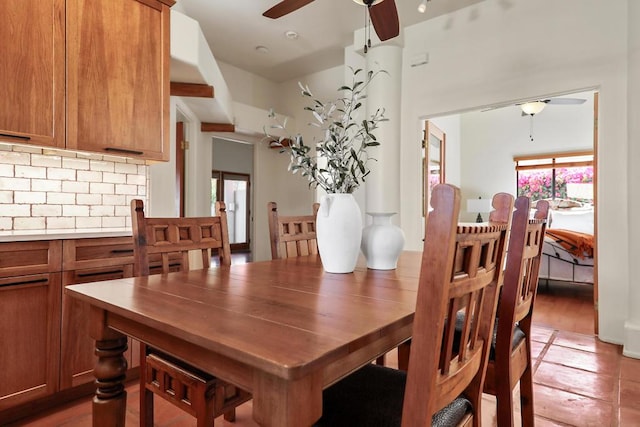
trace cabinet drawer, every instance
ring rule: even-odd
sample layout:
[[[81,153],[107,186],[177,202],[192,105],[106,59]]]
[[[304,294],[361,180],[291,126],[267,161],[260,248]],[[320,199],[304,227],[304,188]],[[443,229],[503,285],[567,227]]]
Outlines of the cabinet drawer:
[[[6,277],[28,275],[55,272],[60,271],[62,250],[61,247],[61,241],[34,241],[32,242],[20,242],[0,243],[0,277]]]
[[[132,237],[111,237],[107,238],[100,238],[69,240],[63,242],[63,247],[64,252],[63,263],[63,271],[85,269],[100,269],[106,271],[112,266],[133,265],[133,244]],[[108,280],[106,278],[95,280]]]

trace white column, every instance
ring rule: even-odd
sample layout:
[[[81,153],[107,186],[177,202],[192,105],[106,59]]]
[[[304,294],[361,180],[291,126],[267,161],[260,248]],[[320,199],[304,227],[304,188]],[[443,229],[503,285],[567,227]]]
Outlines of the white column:
[[[370,150],[370,155],[377,160],[369,163],[372,172],[366,179],[365,187],[366,191],[365,212],[372,212],[387,213],[394,212],[399,213],[400,207],[400,140],[401,110],[402,52],[401,36],[381,43],[377,40],[365,55],[367,71],[385,70],[388,74],[380,73],[373,81],[367,91],[367,97],[366,108],[368,117],[379,108],[385,108],[385,116],[389,121],[380,123],[379,128],[374,132],[381,145]],[[399,219],[399,214],[394,219]]]
[[[640,210],[640,151],[640,124],[637,119],[640,114],[640,30],[636,24],[640,18],[640,3],[631,0],[628,4],[629,51],[628,56],[628,116],[628,203],[629,227],[630,236],[629,241],[629,281],[628,316],[625,325],[625,333],[623,354],[631,357],[640,358],[640,278],[637,273],[636,264],[640,259],[640,225],[636,220],[637,214]]]

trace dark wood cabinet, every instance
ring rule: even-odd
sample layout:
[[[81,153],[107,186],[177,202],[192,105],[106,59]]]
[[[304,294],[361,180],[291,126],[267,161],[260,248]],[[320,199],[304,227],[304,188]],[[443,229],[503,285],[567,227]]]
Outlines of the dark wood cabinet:
[[[0,140],[11,142],[28,143],[46,146],[64,148],[65,140],[65,0],[4,0],[0,21],[0,91]]]
[[[133,246],[131,237],[100,238],[65,240],[63,245],[62,286],[127,277],[133,276]],[[62,292],[61,358],[60,371],[60,386],[61,390],[92,382],[94,378],[93,371],[96,362],[95,345],[89,334],[89,305],[67,296]],[[127,358],[130,369],[139,365],[139,344],[130,340]]]
[[[4,243],[0,245],[0,335],[2,342],[0,355],[0,412],[8,408],[55,393],[58,389],[60,350],[60,343],[61,247],[61,241]]]
[[[0,93],[0,141],[16,142],[156,160],[169,160],[169,102],[170,97],[169,62],[170,51],[169,40],[170,7],[175,0],[6,0],[0,20]]]
[[[169,36],[170,6],[174,1],[164,2],[156,0],[67,0],[66,14],[67,56],[67,148],[139,157],[156,160],[168,160],[169,152]]]

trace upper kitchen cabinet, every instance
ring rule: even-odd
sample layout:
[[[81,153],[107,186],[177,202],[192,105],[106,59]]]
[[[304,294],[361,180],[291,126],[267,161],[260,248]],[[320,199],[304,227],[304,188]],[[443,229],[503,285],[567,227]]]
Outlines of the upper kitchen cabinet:
[[[65,0],[4,0],[0,18],[0,92],[0,141],[28,143],[46,146],[65,148]]]
[[[7,42],[0,44],[0,93],[9,94],[0,98],[0,140],[25,143],[155,160],[169,160],[169,102],[170,8],[175,0],[9,0],[0,19],[0,36]]]
[[[67,63],[67,148],[100,152],[158,160],[169,160],[169,96],[170,92],[169,71],[170,37],[169,28],[171,0],[67,0],[66,13]]]

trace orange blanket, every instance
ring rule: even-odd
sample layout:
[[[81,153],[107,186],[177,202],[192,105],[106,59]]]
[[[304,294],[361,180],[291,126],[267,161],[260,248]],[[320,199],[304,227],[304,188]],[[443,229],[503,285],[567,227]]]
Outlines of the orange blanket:
[[[573,255],[584,260],[585,257],[593,257],[593,249],[594,239],[593,235],[562,229],[547,229],[545,233]]]

